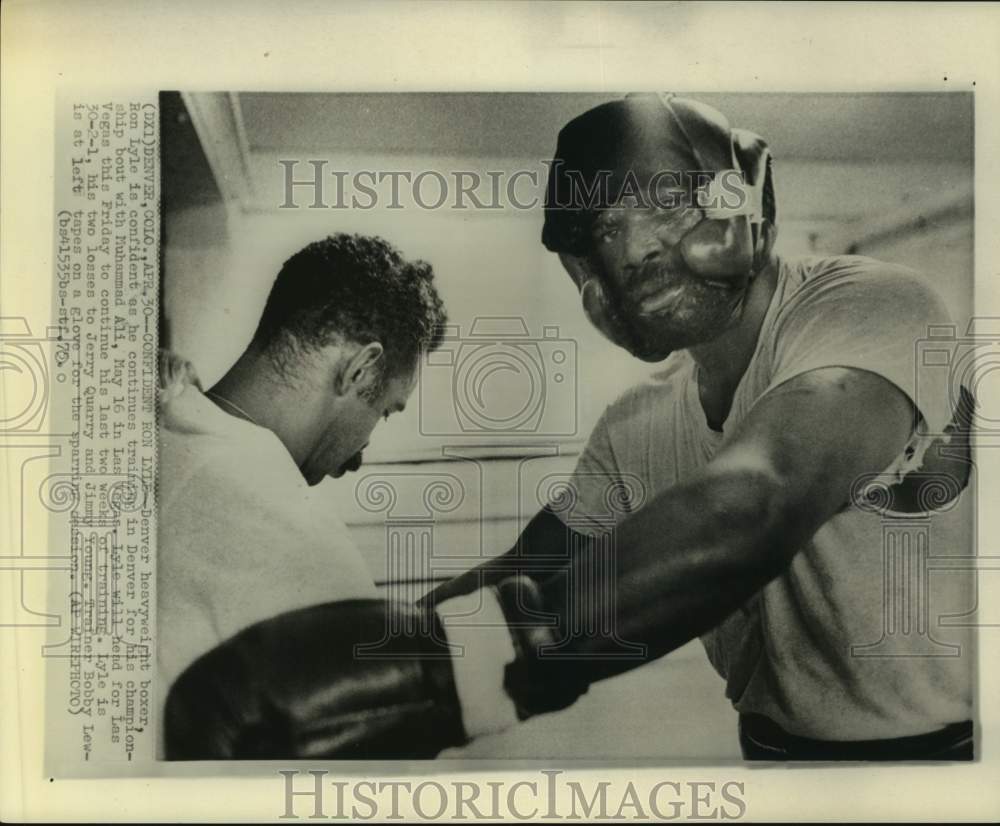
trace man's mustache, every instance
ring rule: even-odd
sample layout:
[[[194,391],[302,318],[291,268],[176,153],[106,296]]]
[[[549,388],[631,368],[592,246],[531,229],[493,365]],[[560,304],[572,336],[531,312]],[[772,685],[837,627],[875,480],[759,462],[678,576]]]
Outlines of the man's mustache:
[[[696,280],[695,276],[683,267],[673,263],[657,260],[646,262],[640,266],[633,269],[626,280],[624,292],[630,302],[639,302],[658,293],[663,290]]]
[[[741,277],[723,276],[716,278],[705,278],[694,273],[680,263],[654,260],[646,262],[635,269],[626,282],[626,290],[629,300],[637,303],[664,290],[686,284],[703,284],[735,290],[745,287],[745,279]]]

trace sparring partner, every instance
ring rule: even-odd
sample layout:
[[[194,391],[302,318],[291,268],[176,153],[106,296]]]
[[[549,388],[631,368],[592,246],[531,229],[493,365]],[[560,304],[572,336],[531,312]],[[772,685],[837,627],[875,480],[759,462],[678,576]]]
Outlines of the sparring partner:
[[[363,451],[377,422],[402,409],[414,386],[418,359],[438,343],[444,312],[428,263],[404,261],[397,250],[380,238],[338,234],[309,245],[290,257],[279,271],[250,344],[226,375],[204,393],[191,366],[177,354],[161,355],[160,427],[158,493],[158,667],[162,698],[177,675],[197,657],[249,625],[276,614],[326,601],[376,595],[372,577],[342,522],[315,486],[327,476],[338,477],[361,466]]]
[[[918,519],[935,554],[970,553],[969,395],[952,387],[947,371],[917,357],[929,327],[950,322],[941,301],[918,275],[899,267],[852,255],[790,260],[775,254],[775,208],[769,151],[761,137],[733,128],[711,107],[668,95],[643,94],[598,106],[562,129],[550,173],[543,241],[560,259],[579,291],[586,315],[603,334],[635,358],[665,364],[653,379],[610,405],[591,436],[575,470],[571,529],[561,502],[533,517],[511,552],[442,586],[416,608],[362,599],[305,609],[256,625],[201,658],[178,680],[168,705],[168,751],[175,757],[421,757],[536,714],[567,707],[596,680],[629,670],[699,636],[739,715],[741,747],[748,759],[971,759],[971,634],[957,631],[942,645],[919,622],[974,605],[967,577],[925,577],[918,554],[899,566],[905,538],[885,539]],[[613,531],[602,525],[609,483],[625,491]],[[733,173],[744,185],[733,199]],[[461,621],[476,613],[477,628]]]

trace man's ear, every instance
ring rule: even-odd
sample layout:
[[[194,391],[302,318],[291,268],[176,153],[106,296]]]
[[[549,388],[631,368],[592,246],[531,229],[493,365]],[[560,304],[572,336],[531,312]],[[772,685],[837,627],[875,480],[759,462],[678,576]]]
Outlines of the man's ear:
[[[346,395],[352,391],[359,392],[371,386],[378,381],[384,357],[384,348],[380,342],[371,342],[362,346],[342,364],[336,380],[336,390],[341,395]]]

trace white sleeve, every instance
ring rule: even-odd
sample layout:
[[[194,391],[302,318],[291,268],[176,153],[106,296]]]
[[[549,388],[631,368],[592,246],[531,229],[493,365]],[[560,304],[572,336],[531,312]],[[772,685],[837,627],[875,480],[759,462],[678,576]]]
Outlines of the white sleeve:
[[[909,443],[887,471],[900,477],[920,465],[929,446],[944,433],[958,403],[962,376],[955,354],[955,329],[941,299],[919,275],[907,269],[862,258],[851,258],[836,275],[805,286],[783,309],[783,317],[776,326],[774,371],[768,390],[801,374],[826,367],[846,367],[875,373],[894,385],[908,397],[916,413]]]
[[[955,330],[942,300],[920,276],[904,268],[860,258],[858,263],[846,266],[834,277],[817,280],[801,289],[782,310],[782,317],[776,326],[775,367],[769,389],[805,372],[826,367],[846,367],[864,370],[881,376],[904,392],[919,412],[928,432],[941,433],[951,418],[957,397],[957,377],[950,369]],[[939,360],[927,357],[941,355]]]

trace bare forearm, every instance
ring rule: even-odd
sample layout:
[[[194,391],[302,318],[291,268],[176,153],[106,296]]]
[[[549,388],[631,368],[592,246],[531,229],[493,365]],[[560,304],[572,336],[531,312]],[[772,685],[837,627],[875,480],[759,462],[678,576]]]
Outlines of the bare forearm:
[[[671,488],[617,528],[613,538],[580,554],[566,569],[544,582],[545,601],[564,622],[570,618],[589,618],[590,633],[576,633],[566,621],[564,654],[574,655],[565,667],[585,669],[589,680],[600,679],[636,667],[635,658],[618,658],[625,642],[645,646],[644,660],[656,659],[717,625],[784,569],[809,532],[809,525],[789,518],[788,497],[773,478],[762,473],[730,471]]]
[[[774,535],[783,496],[772,478],[759,472],[735,471],[708,476],[669,489],[622,523],[611,533],[596,537],[581,535],[569,528],[552,512],[544,509],[531,520],[512,549],[437,587],[421,600],[429,605],[496,583],[513,574],[527,574],[539,582],[552,581],[548,587],[568,592],[589,580],[586,571],[608,571],[607,562],[613,559],[615,576],[608,580],[629,604],[635,605],[650,597],[659,602],[670,596],[682,616],[690,616],[692,600],[707,602],[706,611],[719,605],[721,620],[756,591],[745,589],[754,578],[742,566],[758,571],[775,566],[786,538],[796,530],[786,519],[780,535]],[[706,629],[692,631],[680,644]],[[583,594],[576,594],[577,606],[582,606]],[[726,599],[729,582],[734,595]]]

